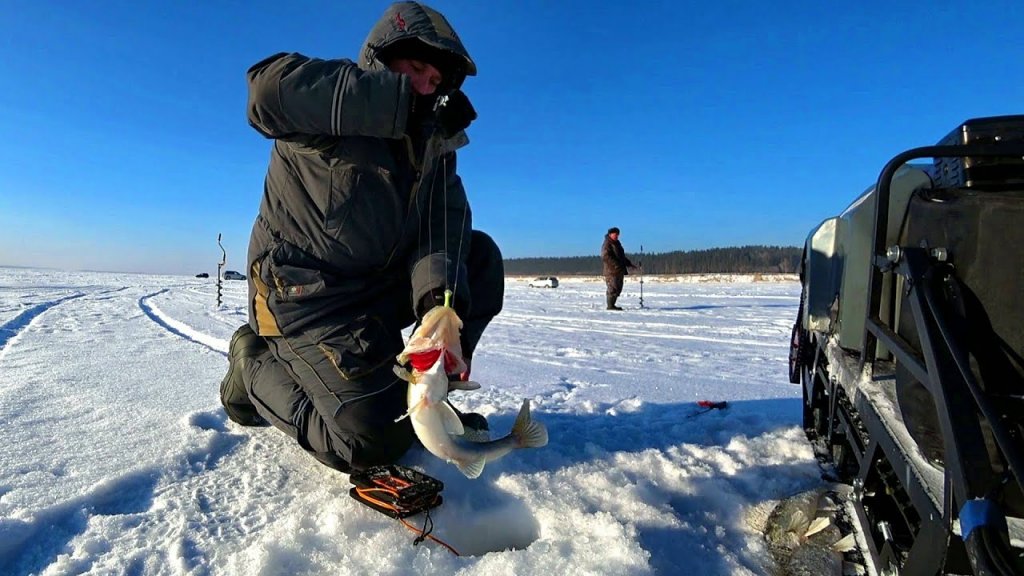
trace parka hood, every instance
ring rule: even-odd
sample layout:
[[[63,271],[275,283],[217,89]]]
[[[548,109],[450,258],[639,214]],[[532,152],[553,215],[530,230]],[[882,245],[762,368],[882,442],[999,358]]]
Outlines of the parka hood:
[[[419,41],[427,46],[421,59],[434,65],[446,75],[445,82],[454,89],[460,87],[466,76],[475,76],[477,72],[476,66],[457,34],[442,14],[431,8],[415,2],[397,2],[388,7],[382,16],[370,31],[359,53],[359,67],[369,70],[380,70],[386,68],[380,56],[386,54],[389,48],[404,45],[406,41]]]

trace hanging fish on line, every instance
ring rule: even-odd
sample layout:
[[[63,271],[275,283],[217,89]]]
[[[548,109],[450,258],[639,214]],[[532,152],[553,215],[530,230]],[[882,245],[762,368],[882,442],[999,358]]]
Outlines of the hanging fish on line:
[[[424,315],[420,326],[415,330],[403,352],[398,357],[399,363],[409,362],[413,368],[411,372],[399,366],[394,367],[396,374],[408,382],[408,412],[400,418],[409,417],[415,433],[425,448],[434,455],[453,464],[468,478],[476,478],[481,474],[486,462],[497,460],[517,448],[542,447],[548,443],[548,433],[543,424],[531,418],[528,399],[524,401],[509,435],[497,440],[478,442],[471,441],[460,419],[447,400],[449,389],[473,390],[480,387],[476,382],[449,382],[448,373],[463,373],[466,369],[458,333],[463,324],[451,306],[437,306]]]

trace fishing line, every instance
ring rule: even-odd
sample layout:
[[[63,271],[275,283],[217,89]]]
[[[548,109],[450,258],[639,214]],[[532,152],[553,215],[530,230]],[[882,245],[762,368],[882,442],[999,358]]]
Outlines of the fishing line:
[[[452,292],[457,293],[458,284],[460,279],[459,272],[459,265],[461,262],[461,254],[464,243],[464,237],[466,226],[466,222],[468,215],[468,198],[466,198],[464,202],[463,215],[460,230],[459,244],[457,253],[456,266],[456,276]],[[445,185],[447,191],[447,159],[445,156],[444,161],[445,179]]]
[[[448,280],[451,276],[451,272],[448,254],[450,253],[448,222],[448,198],[449,192],[447,154],[442,151],[432,158],[430,190],[428,194],[428,224],[427,228],[428,244],[428,254],[433,254],[433,242],[432,228],[435,224],[433,218],[434,196],[438,164],[439,159],[443,172],[443,215],[442,219],[443,241],[443,246],[445,257],[445,276],[446,292]],[[445,305],[450,306],[458,287],[460,276],[460,266],[462,255],[462,250],[465,240],[465,229],[468,216],[468,200],[464,200],[463,215],[461,220],[458,247],[454,264],[456,270],[450,297],[446,294]],[[448,96],[441,96],[437,101],[434,108],[435,114],[438,108],[448,104]],[[432,258],[428,262],[428,275],[431,275]],[[419,243],[422,247],[422,233]]]
[[[443,234],[444,240],[445,262],[445,279],[446,289],[449,276],[448,241],[448,194],[447,165],[446,156],[442,156],[443,169],[444,201]],[[441,98],[446,102],[447,96]]]

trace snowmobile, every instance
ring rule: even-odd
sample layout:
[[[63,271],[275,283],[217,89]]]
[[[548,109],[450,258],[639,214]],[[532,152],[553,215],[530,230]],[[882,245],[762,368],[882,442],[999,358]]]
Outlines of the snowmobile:
[[[802,295],[791,337],[789,372],[791,383],[803,385],[803,427],[829,473],[850,486],[850,519],[863,537],[863,556],[879,575],[990,574],[1024,574],[1024,195],[1024,115],[968,119],[935,145],[907,150],[890,159],[873,185],[837,216],[825,220],[808,234],[800,269]]]

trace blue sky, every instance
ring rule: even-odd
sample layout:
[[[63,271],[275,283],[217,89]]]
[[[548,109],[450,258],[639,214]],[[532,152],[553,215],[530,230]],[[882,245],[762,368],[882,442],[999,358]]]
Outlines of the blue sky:
[[[463,86],[481,115],[468,131],[473,144],[460,153],[460,172],[471,198],[476,227],[492,233],[507,257],[597,254],[606,228],[618,225],[626,250],[667,251],[750,244],[801,245],[810,227],[840,210],[873,181],[886,160],[904,148],[932,144],[967,117],[1024,113],[1024,5],[1017,0],[914,2],[719,1],[715,2],[494,0],[439,0],[429,4],[446,14],[478,64],[481,73]],[[260,200],[269,144],[245,122],[245,71],[250,65],[279,50],[327,58],[353,57],[387,2],[146,1],[44,2],[0,0],[0,265],[172,273],[214,272],[220,256],[215,237],[222,232],[231,268],[243,269],[248,236]]]

